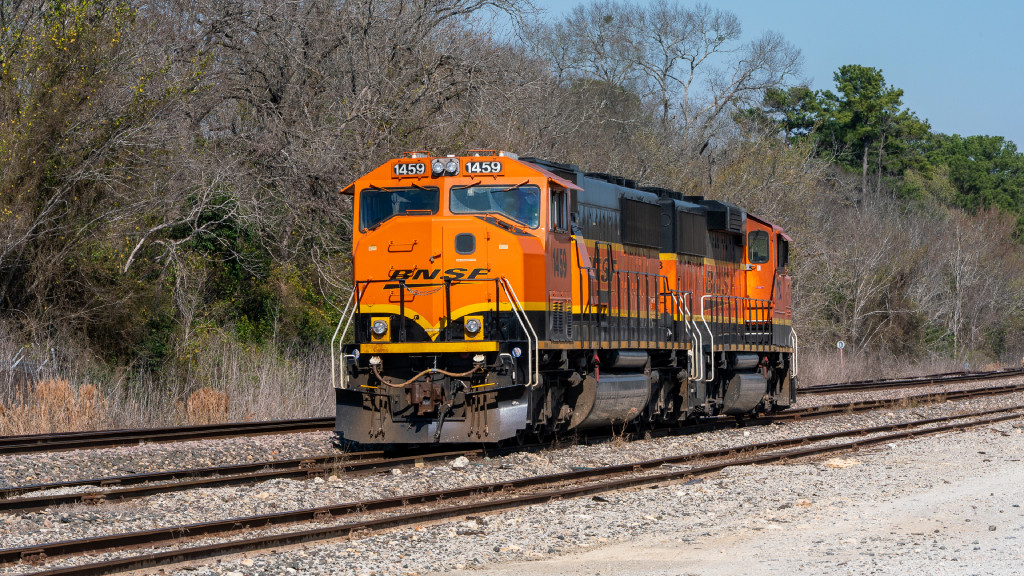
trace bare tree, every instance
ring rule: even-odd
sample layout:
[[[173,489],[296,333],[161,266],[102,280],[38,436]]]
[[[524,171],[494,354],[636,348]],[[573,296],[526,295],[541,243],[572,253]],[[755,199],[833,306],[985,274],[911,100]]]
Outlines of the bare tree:
[[[974,216],[954,212],[949,214],[945,226],[937,227],[928,260],[931,264],[915,291],[931,323],[941,329],[939,341],[948,344],[950,353],[956,360],[966,360],[971,352],[984,348],[987,336],[998,332],[999,328],[1024,309],[1024,296],[1014,272],[1023,266],[1019,250],[1009,242],[1013,227],[1013,222],[993,211]]]
[[[742,41],[742,27],[734,13],[700,4],[688,9],[673,1],[662,0],[643,6],[631,3],[604,0],[576,7],[563,22],[552,25],[538,25],[536,51],[551,60],[555,74],[572,80],[589,77],[637,91],[645,101],[658,108],[663,126],[679,130],[684,140],[701,147],[718,134],[729,112],[760,100],[766,88],[783,86],[798,74],[802,61],[801,52],[776,33],[768,32],[748,42]]]

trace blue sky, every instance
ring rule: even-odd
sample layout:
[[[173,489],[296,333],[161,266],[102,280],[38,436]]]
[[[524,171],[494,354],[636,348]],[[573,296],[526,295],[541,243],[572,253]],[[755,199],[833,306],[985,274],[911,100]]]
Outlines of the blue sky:
[[[903,105],[930,122],[933,131],[951,134],[1004,136],[1024,150],[1024,60],[1020,40],[1024,23],[1024,3],[1007,0],[949,1],[861,0],[853,3],[803,0],[772,2],[765,0],[705,0],[706,4],[731,11],[738,17],[748,40],[768,30],[777,31],[804,53],[804,77],[814,89],[834,89],[833,74],[844,64],[857,64],[881,69],[888,84],[904,90]],[[537,0],[536,5],[555,16],[581,3],[577,0]],[[697,2],[681,2],[689,6]]]

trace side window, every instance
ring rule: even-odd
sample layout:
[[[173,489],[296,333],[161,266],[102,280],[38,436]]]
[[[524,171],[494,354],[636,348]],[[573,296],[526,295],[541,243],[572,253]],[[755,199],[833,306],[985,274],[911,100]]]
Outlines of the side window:
[[[748,234],[748,251],[749,249],[748,259],[751,264],[761,264],[766,263],[770,260],[769,247],[769,236],[767,232],[763,231],[754,231]]]
[[[777,269],[784,269],[788,267],[789,261],[789,245],[788,241],[784,240],[782,236],[778,234],[777,239]]]
[[[550,226],[552,230],[564,231],[568,231],[570,226],[568,210],[568,194],[566,190],[552,187],[550,194]]]

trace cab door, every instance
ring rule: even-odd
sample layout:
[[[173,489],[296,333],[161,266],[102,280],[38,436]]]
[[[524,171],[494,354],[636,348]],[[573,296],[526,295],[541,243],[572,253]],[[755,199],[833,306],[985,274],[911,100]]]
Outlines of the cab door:
[[[747,245],[744,258],[744,266],[746,278],[746,297],[756,300],[771,301],[776,271],[775,257],[776,253],[774,233],[770,227],[753,220],[748,220]]]

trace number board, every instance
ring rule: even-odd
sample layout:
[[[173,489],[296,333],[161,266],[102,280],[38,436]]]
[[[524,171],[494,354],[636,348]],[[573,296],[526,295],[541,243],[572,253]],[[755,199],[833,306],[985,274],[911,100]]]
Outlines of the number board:
[[[398,177],[415,176],[421,176],[426,174],[426,164],[421,162],[416,162],[412,163],[407,162],[403,163],[396,163],[393,167],[394,175]]]
[[[497,174],[502,172],[503,168],[502,163],[498,161],[470,161],[465,163],[465,172],[468,174]]]

